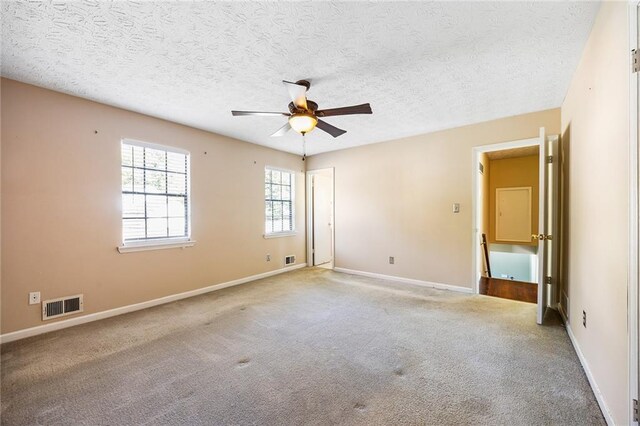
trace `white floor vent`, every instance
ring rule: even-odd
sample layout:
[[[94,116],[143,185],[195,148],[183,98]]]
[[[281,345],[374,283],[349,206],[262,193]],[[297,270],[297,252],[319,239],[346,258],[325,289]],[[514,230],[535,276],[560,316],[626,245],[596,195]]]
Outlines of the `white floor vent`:
[[[42,319],[46,320],[81,312],[83,311],[83,294],[72,296],[48,300],[42,302]]]
[[[295,264],[295,255],[290,255],[285,257],[285,266]]]

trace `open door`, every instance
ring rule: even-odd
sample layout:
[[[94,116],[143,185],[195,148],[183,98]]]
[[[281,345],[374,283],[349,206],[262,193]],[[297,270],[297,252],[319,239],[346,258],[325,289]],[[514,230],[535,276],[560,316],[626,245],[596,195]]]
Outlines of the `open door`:
[[[640,219],[639,195],[640,191],[639,174],[640,161],[639,157],[640,145],[640,55],[640,0],[630,4],[630,44],[635,54],[630,82],[632,93],[630,109],[631,113],[631,153],[633,157],[631,170],[632,184],[630,198],[631,202],[631,236],[633,257],[630,262],[630,285],[629,294],[632,299],[629,310],[630,316],[630,357],[632,368],[630,368],[630,419],[635,423],[640,419],[640,408],[638,404],[640,397],[640,294],[638,269],[640,262],[639,236],[638,231]]]
[[[554,293],[558,277],[558,256],[559,252],[555,245],[554,237],[558,237],[558,219],[557,215],[558,197],[558,136],[547,137],[544,128],[540,128],[540,137],[539,158],[540,163],[539,184],[539,225],[538,234],[531,237],[538,239],[538,289],[537,312],[537,323],[542,325],[547,307],[553,303],[555,298]]]
[[[329,263],[333,260],[333,233],[332,224],[333,202],[333,177],[324,173],[312,174],[312,211],[313,217],[312,221],[313,229],[313,266]]]

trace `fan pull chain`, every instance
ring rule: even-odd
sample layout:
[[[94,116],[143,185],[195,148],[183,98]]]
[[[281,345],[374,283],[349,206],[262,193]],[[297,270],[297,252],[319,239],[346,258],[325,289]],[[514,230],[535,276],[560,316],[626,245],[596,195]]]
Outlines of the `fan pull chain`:
[[[302,161],[305,161],[306,157],[306,134],[304,133],[302,133],[303,143],[303,154]]]

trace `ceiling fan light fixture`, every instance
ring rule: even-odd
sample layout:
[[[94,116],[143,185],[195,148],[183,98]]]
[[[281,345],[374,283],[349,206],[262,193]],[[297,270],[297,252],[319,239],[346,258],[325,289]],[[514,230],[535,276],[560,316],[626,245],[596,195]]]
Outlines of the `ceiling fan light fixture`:
[[[296,113],[291,115],[289,119],[289,124],[296,132],[304,134],[309,132],[313,130],[316,126],[318,122],[317,118],[313,115],[308,113]]]

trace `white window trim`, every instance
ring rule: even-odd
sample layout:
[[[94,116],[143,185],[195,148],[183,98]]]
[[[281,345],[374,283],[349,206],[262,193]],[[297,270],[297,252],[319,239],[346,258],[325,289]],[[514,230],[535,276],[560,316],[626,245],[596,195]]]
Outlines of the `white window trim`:
[[[285,237],[296,236],[298,232],[294,231],[283,231],[281,232],[268,233],[270,234],[265,233],[263,236],[266,239],[278,238]]]
[[[181,248],[187,248],[195,245],[197,241],[186,238],[167,238],[169,239],[146,240],[142,240],[130,242],[117,247],[118,252],[123,253],[166,249]]]
[[[181,148],[152,143],[128,138],[121,138],[121,143],[125,143],[131,145],[153,149],[167,151],[186,155],[190,157],[190,151]]]
[[[185,237],[179,237],[155,239],[148,239],[125,241],[123,240],[121,245],[117,247],[118,253],[126,253],[144,251],[178,248],[187,248],[195,245],[196,241],[191,239],[191,168],[190,151],[172,146],[167,146],[123,137],[120,144],[125,144],[183,154],[188,157],[189,168],[187,172],[187,190],[188,216],[185,218],[188,224],[189,235]],[[121,221],[122,219],[122,206],[121,208]]]
[[[270,166],[265,166],[265,173],[267,170],[278,171],[286,173],[291,174],[291,208],[292,226],[292,230],[288,231],[282,231],[267,233],[265,228],[263,236],[266,239],[279,238],[284,237],[288,237],[297,235],[296,224],[296,211],[295,207],[296,201],[296,172],[292,170]],[[263,188],[265,183],[264,174],[263,175]]]

